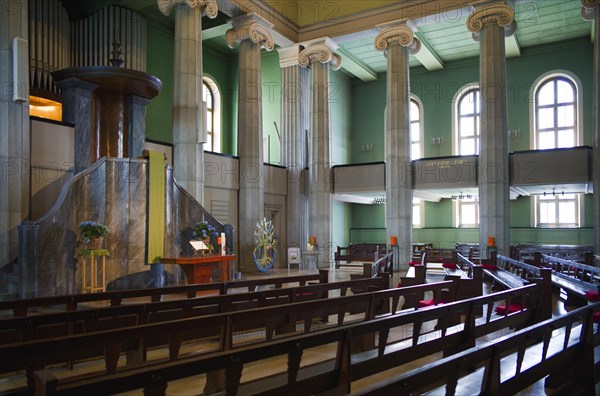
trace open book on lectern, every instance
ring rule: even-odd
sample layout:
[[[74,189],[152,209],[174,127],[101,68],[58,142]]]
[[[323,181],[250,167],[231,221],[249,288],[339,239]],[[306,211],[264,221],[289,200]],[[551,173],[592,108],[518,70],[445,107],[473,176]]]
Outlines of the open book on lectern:
[[[207,250],[209,249],[203,241],[193,240],[189,242],[196,251]]]

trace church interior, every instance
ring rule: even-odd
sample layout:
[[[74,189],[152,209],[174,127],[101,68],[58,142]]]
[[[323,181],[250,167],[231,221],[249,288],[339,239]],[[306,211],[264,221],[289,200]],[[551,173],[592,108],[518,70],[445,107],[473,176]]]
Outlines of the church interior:
[[[33,394],[157,394],[399,394],[517,394],[598,394],[600,379],[600,231],[600,129],[600,2],[596,0],[85,0],[1,0],[0,5],[0,321],[0,356],[15,356],[0,365],[0,393]]]

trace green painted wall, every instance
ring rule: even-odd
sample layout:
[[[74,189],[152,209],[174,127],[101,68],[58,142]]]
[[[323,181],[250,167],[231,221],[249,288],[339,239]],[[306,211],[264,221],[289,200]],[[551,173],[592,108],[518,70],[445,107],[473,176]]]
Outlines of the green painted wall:
[[[584,144],[592,145],[592,121],[591,106],[586,104],[592,103],[592,46],[588,39],[579,39],[561,43],[524,49],[521,57],[507,59],[508,115],[508,130],[520,130],[519,136],[509,139],[510,151],[530,149],[529,127],[530,121],[530,91],[533,84],[541,75],[550,71],[566,70],[576,75],[581,82],[583,99],[583,118]],[[422,68],[411,69],[411,90],[423,103],[424,131],[424,157],[452,156],[452,101],[458,91],[466,84],[478,81],[479,69],[478,57],[447,63],[442,71],[429,72]],[[384,74],[379,80],[365,83],[353,80],[349,157],[350,163],[362,163],[384,160],[384,117],[386,81]],[[531,227],[531,209],[530,198],[522,197],[510,202],[511,243],[538,243],[593,244],[592,196],[587,194],[584,198],[582,229],[540,229]],[[425,227],[413,230],[414,242],[433,242],[442,246],[459,242],[478,242],[478,229],[452,229],[452,201],[445,199],[438,203],[425,202]],[[351,209],[354,227],[351,234],[351,242],[367,242],[370,237],[378,242],[385,241],[383,206],[375,205],[352,205]],[[443,137],[443,144],[433,145],[429,143],[432,137]],[[361,151],[361,145],[373,144],[373,151]]]
[[[352,144],[350,136],[352,118],[351,114],[352,110],[351,104],[352,90],[351,84],[349,79],[341,73],[336,71],[330,71],[330,112],[331,116],[330,120],[331,130],[331,162],[336,165],[345,164],[349,163],[349,149]]]
[[[281,158],[280,141],[275,128],[275,122],[281,134],[281,127],[280,117],[281,109],[281,78],[278,52],[274,50],[270,52],[263,52],[261,61],[262,71],[262,96],[263,118],[263,137],[269,139],[270,145],[270,155],[266,152],[264,153],[265,161],[276,164],[280,164]]]
[[[146,109],[146,134],[147,138],[158,141],[168,143],[172,143],[172,114],[173,92],[173,56],[174,52],[173,35],[148,23],[147,28],[147,42],[153,44],[147,46],[147,72],[159,78],[162,82],[163,86],[159,95],[153,99]]]
[[[203,75],[209,77],[214,80],[218,87],[221,95],[221,119],[222,133],[221,152],[232,155],[233,128],[231,116],[232,112],[234,92],[238,89],[232,82],[233,65],[237,63],[237,59],[225,52],[217,51],[205,44],[203,50]]]
[[[338,246],[348,246],[350,239],[351,210],[351,205],[347,203],[337,201],[333,201],[332,210],[332,227],[333,243]]]

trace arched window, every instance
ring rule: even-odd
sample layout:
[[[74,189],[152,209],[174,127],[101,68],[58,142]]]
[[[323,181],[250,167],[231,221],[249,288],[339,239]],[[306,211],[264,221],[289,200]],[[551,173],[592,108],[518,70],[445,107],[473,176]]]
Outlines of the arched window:
[[[455,153],[458,155],[479,155],[480,117],[480,104],[481,102],[479,88],[471,87],[459,94],[457,99],[455,108],[456,114],[455,118],[456,122],[455,126],[456,130],[456,140]]]
[[[422,107],[420,102],[416,97],[412,96],[410,102],[410,125],[411,147],[411,159],[414,160],[419,159],[423,157],[422,121],[423,119],[421,112]]]
[[[573,80],[564,74],[555,74],[541,80],[535,88],[534,107],[534,126],[535,130],[534,145],[535,149],[547,149],[579,146],[578,100],[577,87]]]
[[[221,137],[220,94],[217,85],[213,80],[207,77],[203,77],[203,100],[206,104],[206,117],[207,141],[204,146],[204,149],[208,151],[221,152]]]

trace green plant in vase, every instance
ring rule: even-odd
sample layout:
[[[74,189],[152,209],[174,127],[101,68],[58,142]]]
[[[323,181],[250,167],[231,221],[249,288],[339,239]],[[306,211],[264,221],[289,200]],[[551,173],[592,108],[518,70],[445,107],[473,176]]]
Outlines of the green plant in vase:
[[[102,243],[104,237],[108,234],[109,230],[107,226],[101,223],[94,221],[86,221],[80,223],[79,227],[83,242],[87,244],[94,242],[93,248],[98,249],[101,247]]]

